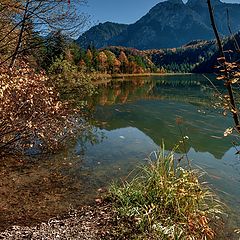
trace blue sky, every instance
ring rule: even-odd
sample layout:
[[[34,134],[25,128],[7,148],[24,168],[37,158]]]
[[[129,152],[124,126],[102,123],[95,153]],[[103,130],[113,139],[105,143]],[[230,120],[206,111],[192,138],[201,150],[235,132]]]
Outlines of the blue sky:
[[[96,23],[109,21],[121,23],[133,23],[148,12],[152,7],[162,0],[88,0],[88,6],[84,10],[87,14],[91,15],[92,22],[96,24]],[[234,3],[240,3],[240,0],[222,0],[223,2]]]

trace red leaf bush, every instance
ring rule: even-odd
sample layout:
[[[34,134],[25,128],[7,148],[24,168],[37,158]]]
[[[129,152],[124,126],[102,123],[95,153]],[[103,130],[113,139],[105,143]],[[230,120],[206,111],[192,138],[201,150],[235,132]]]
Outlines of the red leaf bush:
[[[48,85],[48,77],[42,72],[38,73],[23,62],[20,67],[16,67],[10,70],[4,67],[0,68],[0,154],[10,153],[25,153],[31,149],[37,149],[41,151],[47,150],[53,150],[59,147],[63,141],[65,139],[77,129],[81,129],[83,126],[83,122],[79,116],[81,116],[80,112],[70,111],[67,103],[61,102],[57,93],[54,88]]]

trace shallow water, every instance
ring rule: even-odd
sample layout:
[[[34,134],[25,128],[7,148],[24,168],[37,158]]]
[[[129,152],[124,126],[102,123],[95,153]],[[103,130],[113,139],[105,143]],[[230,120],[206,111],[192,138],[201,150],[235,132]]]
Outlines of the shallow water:
[[[95,132],[99,139],[98,143],[83,142],[81,138],[69,144],[68,148],[56,155],[49,157],[44,157],[21,161],[14,160],[1,163],[1,189],[2,193],[0,223],[2,228],[14,224],[34,223],[65,212],[72,208],[76,208],[84,204],[91,203],[97,195],[97,189],[107,187],[114,179],[125,178],[138,165],[146,162],[146,157],[153,151],[158,149],[163,140],[167,150],[171,150],[184,136],[188,136],[185,146],[180,147],[179,154],[186,152],[193,165],[207,172],[202,181],[208,181],[213,189],[228,206],[230,231],[240,225],[240,211],[239,206],[240,200],[240,161],[232,142],[237,140],[233,137],[223,138],[223,131],[232,125],[232,118],[221,115],[213,106],[215,99],[207,81],[202,76],[194,75],[148,77],[128,79],[126,81],[118,80],[98,86],[98,96],[89,100],[89,104],[95,109]]]

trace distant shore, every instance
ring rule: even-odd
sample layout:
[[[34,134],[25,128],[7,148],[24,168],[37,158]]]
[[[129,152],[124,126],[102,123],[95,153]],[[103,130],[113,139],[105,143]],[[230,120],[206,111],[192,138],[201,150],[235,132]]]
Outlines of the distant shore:
[[[110,75],[112,79],[117,78],[133,77],[139,77],[154,76],[163,76],[168,75],[166,76],[173,75],[190,75],[193,73],[141,73],[137,74],[114,74]]]
[[[147,73],[123,74],[110,74],[98,73],[100,74],[96,74],[95,82],[96,84],[109,82],[114,79],[120,79],[125,80],[126,78],[135,77],[142,77],[159,76],[170,76],[187,75],[191,75],[194,73]]]

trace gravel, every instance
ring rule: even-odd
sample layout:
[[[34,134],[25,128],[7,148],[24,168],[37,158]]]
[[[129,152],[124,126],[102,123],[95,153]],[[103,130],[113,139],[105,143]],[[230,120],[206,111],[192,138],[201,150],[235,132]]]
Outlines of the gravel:
[[[78,211],[75,210],[70,212],[67,216],[60,218],[51,218],[48,222],[39,224],[39,225],[31,227],[25,226],[14,226],[0,233],[0,239],[12,240],[29,239],[38,240],[42,240],[75,239],[87,240],[89,239],[93,240],[102,239],[115,239],[109,236],[109,229],[113,221],[114,214],[111,209],[108,205],[101,206],[97,205],[92,207],[89,206],[85,207]]]

